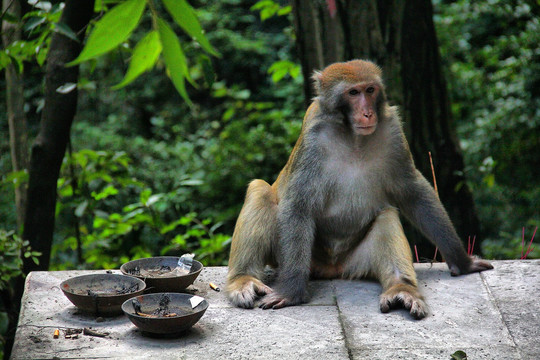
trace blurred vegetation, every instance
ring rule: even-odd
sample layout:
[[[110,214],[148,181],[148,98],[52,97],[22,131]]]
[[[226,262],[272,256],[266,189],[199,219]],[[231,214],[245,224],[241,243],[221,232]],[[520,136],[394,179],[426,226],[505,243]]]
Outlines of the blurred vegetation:
[[[65,158],[60,180],[52,268],[113,268],[136,257],[193,252],[207,265],[226,265],[230,237],[249,181],[258,177],[273,182],[285,162],[299,133],[303,114],[302,79],[295,54],[294,40],[289,7],[267,4],[254,7],[251,0],[199,0],[192,2],[206,36],[221,57],[211,57],[187,35],[177,32],[188,61],[190,76],[197,87],[186,84],[192,106],[187,104],[163,72],[165,64],[158,60],[155,70],[144,73],[127,87],[117,90],[110,88],[122,81],[135,43],[146,34],[136,29],[130,43],[81,67],[79,110],[72,131],[71,151]],[[526,243],[540,222],[538,207],[540,196],[539,162],[540,114],[540,32],[537,2],[531,1],[439,1],[435,3],[437,29],[457,126],[467,165],[466,173],[484,229],[483,252],[489,258],[520,258],[523,226]],[[0,191],[0,229],[15,229],[13,185],[25,180],[25,174],[11,174],[5,104],[0,102],[0,172],[3,176]],[[33,60],[24,63],[26,107],[31,139],[35,136],[43,100],[41,90],[43,69]],[[535,248],[528,257],[540,257],[540,248]],[[5,99],[3,78],[0,82],[0,92]],[[151,18],[143,14],[142,25]]]
[[[494,0],[473,2],[460,0],[456,1],[438,1],[436,7],[437,14],[435,18],[442,56],[447,74],[454,116],[466,163],[466,176],[473,193],[486,240],[482,243],[484,256],[491,258],[519,258],[521,253],[522,232],[525,228],[525,243],[530,240],[536,227],[540,225],[540,139],[540,4],[536,1],[512,1]],[[540,258],[540,246],[529,254],[529,258]]]

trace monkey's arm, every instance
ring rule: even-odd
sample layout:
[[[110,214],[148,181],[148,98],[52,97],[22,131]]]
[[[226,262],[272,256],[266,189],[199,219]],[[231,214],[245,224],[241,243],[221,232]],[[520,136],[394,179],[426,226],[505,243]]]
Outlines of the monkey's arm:
[[[277,255],[278,271],[276,282],[273,286],[274,292],[261,299],[260,307],[264,309],[274,308],[275,309],[297,304],[307,301],[307,283],[309,279],[312,248],[315,236],[315,217],[322,205],[324,192],[320,183],[320,152],[315,149],[310,149],[303,145],[290,167],[286,167],[286,171],[282,172],[279,184],[282,189],[282,195],[279,200],[277,217],[278,223]]]
[[[314,209],[314,194],[310,194],[312,188],[308,182],[302,186],[293,179],[278,206],[278,235],[277,248],[278,276],[273,286],[274,292],[261,299],[260,307],[264,309],[272,308],[276,309],[301,303],[307,301],[307,284],[309,277],[311,257],[311,251],[314,240],[315,224],[312,209]],[[296,176],[297,179],[304,176]]]
[[[493,268],[491,264],[486,261],[469,257],[466,252],[446,212],[431,186],[418,170],[412,168],[399,187],[394,187],[393,196],[397,205],[403,214],[431,241],[436,244],[444,257],[453,276],[486,270]]]

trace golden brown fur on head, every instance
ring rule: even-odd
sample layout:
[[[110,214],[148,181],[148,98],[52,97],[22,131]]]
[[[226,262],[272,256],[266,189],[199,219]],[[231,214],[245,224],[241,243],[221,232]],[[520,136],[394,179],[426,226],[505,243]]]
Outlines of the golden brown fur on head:
[[[378,66],[372,62],[363,60],[352,60],[347,62],[335,63],[327,67],[321,72],[315,72],[313,77],[318,95],[327,92],[340,82],[353,83],[357,83],[371,81],[381,82],[382,72],[379,66]]]

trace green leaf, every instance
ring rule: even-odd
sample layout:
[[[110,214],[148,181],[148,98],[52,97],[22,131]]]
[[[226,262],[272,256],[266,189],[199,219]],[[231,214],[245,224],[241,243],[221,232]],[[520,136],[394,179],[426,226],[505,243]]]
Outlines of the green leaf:
[[[0,70],[6,67],[11,63],[11,59],[10,58],[5,52],[6,51],[0,51]]]
[[[260,17],[261,21],[264,21],[269,18],[275,15],[277,9],[268,7],[263,9],[262,9],[260,13]]]
[[[178,226],[181,225],[185,225],[185,218],[182,218],[164,226],[160,229],[160,233],[163,234],[165,234],[173,230]]]
[[[278,10],[277,15],[279,16],[283,16],[288,14],[291,13],[292,9],[292,6],[288,5]]]
[[[93,191],[90,195],[96,200],[101,200],[110,196],[112,196],[118,194],[118,189],[111,185],[106,186],[100,193]]]
[[[25,24],[23,27],[23,31],[30,31],[32,30],[46,21],[46,18],[44,17],[31,17]]]
[[[182,247],[186,245],[186,241],[183,235],[179,234],[174,237],[171,242],[176,245]]]
[[[140,200],[142,204],[145,204],[148,200],[152,193],[150,189],[146,189],[142,191],[140,195]]]
[[[94,29],[90,35],[86,44],[79,56],[74,60],[66,65],[72,66],[87,60],[95,58],[108,52],[115,48],[127,39],[136,27],[143,13],[146,4],[145,0],[129,0],[116,6],[105,14],[95,25]]]
[[[260,0],[254,5],[250,8],[251,11],[260,10],[267,7],[271,7],[276,5],[276,3],[274,1],[270,0]]]
[[[136,79],[140,75],[153,67],[157,61],[162,49],[161,43],[159,39],[159,35],[157,31],[151,31],[139,41],[134,50],[128,69],[124,78],[120,83],[112,87],[113,90],[119,89],[127,85]]]
[[[42,66],[46,60],[47,50],[42,47],[40,47],[39,50],[36,55],[36,60],[39,66]]]
[[[58,194],[62,197],[68,197],[73,196],[73,190],[72,186],[68,184],[67,186],[59,188],[58,190]]]
[[[233,107],[229,107],[222,116],[222,120],[224,121],[228,121],[229,120],[235,115],[236,111],[237,110]]]
[[[300,72],[300,66],[296,65],[290,69],[289,72],[292,78],[296,79],[299,76]]]
[[[148,200],[145,204],[145,206],[149,207],[156,203],[158,201],[163,198],[163,194],[154,194],[156,195],[151,195],[148,199]]]
[[[282,78],[286,76],[288,72],[288,69],[284,68],[282,68],[277,70],[272,73],[272,79],[274,83],[275,83],[279,82]]]
[[[215,51],[208,41],[194,12],[190,5],[184,0],[163,0],[163,3],[168,11],[171,15],[176,23],[188,34],[200,44],[205,51],[219,58],[220,54],[216,51]]]
[[[76,34],[69,28],[69,26],[64,23],[57,23],[53,26],[55,26],[53,30],[54,31],[63,35],[79,43],[79,39],[78,39]]]
[[[89,201],[85,200],[77,206],[74,212],[75,215],[80,218],[81,217],[83,216],[86,209],[88,205],[88,202]]]
[[[176,35],[167,23],[158,17],[157,21],[158,25],[158,29],[163,50],[164,61],[166,65],[168,73],[175,87],[179,93],[190,106],[192,103],[189,98],[185,86],[185,77],[189,76],[186,59],[178,39]]]

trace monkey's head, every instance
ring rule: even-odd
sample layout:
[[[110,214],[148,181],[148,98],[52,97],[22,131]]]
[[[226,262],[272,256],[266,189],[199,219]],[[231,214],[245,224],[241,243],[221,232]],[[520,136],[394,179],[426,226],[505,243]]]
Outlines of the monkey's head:
[[[378,122],[382,119],[381,110],[386,98],[382,81],[382,71],[377,65],[371,62],[362,60],[353,60],[348,62],[331,64],[321,72],[315,72],[313,77],[317,94],[317,98],[325,111],[333,112],[337,111],[343,114],[346,125],[350,126],[356,135],[369,135],[375,132]]]

